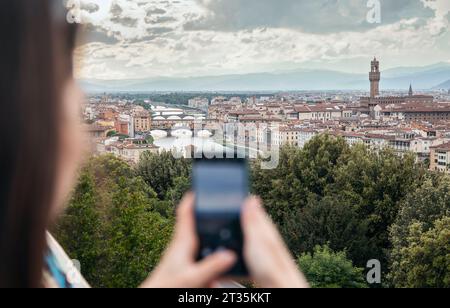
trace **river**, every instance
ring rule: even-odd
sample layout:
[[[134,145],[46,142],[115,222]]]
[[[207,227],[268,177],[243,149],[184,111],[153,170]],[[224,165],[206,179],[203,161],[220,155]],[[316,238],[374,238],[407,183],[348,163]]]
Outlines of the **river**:
[[[197,152],[210,153],[223,153],[225,148],[224,146],[218,143],[212,138],[188,137],[165,137],[154,141],[154,144],[163,150],[168,151],[172,151],[174,148],[177,152],[186,153],[187,147],[194,145]],[[261,152],[253,148],[248,148],[241,146],[237,146],[236,150],[233,150],[233,146],[229,146],[227,152],[231,151],[232,154],[235,151],[241,155],[246,155],[243,153],[247,153],[252,158],[256,158]]]
[[[187,137],[178,138],[174,137],[166,137],[164,138],[155,140],[154,144],[164,150],[169,151],[173,149],[180,151],[184,151],[189,146],[194,146],[198,150],[202,150],[205,152],[218,152],[223,151],[224,147],[216,142],[211,138]]]

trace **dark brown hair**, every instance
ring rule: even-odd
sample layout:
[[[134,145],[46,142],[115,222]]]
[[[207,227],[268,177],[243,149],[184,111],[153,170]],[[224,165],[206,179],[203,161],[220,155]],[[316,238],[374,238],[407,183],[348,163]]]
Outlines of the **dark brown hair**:
[[[1,0],[0,5],[0,112],[2,116],[0,122],[1,143],[0,148],[0,287],[41,287],[46,247],[45,231],[48,226],[51,210],[54,205],[55,185],[57,171],[59,140],[59,120],[61,116],[61,102],[63,85],[72,75],[72,54],[75,33],[74,26],[66,22],[66,12],[62,0]]]

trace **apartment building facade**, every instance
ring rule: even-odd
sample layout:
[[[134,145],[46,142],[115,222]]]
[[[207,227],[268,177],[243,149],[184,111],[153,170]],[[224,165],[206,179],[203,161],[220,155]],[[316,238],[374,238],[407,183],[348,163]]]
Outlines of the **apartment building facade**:
[[[151,130],[152,118],[149,112],[145,111],[140,111],[142,112],[135,113],[133,117],[134,127],[134,131],[137,132],[148,132]]]
[[[431,171],[435,171],[447,173],[450,173],[450,142],[440,145],[436,146],[432,146],[430,149],[430,169]]]
[[[131,142],[119,142],[109,145],[111,146],[106,147],[106,151],[120,158],[121,158],[130,163],[136,164],[139,163],[142,154],[148,151],[154,153],[158,153],[160,149],[156,146],[151,144],[138,144]]]

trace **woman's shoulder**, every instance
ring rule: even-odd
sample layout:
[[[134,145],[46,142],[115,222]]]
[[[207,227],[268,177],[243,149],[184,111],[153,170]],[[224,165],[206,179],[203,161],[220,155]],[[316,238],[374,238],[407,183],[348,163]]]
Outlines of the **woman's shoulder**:
[[[77,288],[89,288],[89,285],[81,274],[81,266],[79,261],[70,259],[64,250],[50,233],[47,233],[47,243],[49,251],[46,257],[46,268],[43,277],[45,287],[52,288],[62,288],[66,287]]]

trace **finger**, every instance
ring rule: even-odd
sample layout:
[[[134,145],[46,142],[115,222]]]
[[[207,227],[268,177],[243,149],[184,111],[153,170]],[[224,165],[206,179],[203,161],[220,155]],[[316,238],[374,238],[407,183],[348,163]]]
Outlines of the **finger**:
[[[202,287],[209,286],[212,282],[217,280],[221,276],[229,270],[230,270],[237,260],[236,254],[230,251],[222,251],[224,252],[219,252],[206,258],[202,261],[195,265],[193,273],[196,283],[198,287]]]
[[[180,253],[186,254],[194,259],[198,244],[195,228],[194,205],[194,195],[191,193],[187,193],[181,202],[177,210],[177,221],[175,233],[174,243],[176,243],[177,250]]]
[[[266,214],[262,208],[262,203],[260,199],[256,197],[251,197],[246,200],[243,208],[242,217],[242,226],[244,230],[248,230],[253,232],[257,234],[262,229],[264,229],[264,225],[267,224]]]
[[[184,197],[180,203],[177,210],[177,224],[176,228],[177,234],[183,235],[183,237],[187,233],[191,233],[195,230],[194,207],[194,195],[191,193],[187,193]]]
[[[217,289],[221,288],[221,284],[219,280],[215,280],[211,282],[210,281],[208,288],[213,289]]]
[[[242,227],[246,241],[251,241],[254,239],[265,239],[265,241],[269,242],[273,245],[278,244],[284,245],[280,234],[277,228],[265,211],[262,205],[261,199],[257,197],[251,197],[245,203],[242,215]]]

